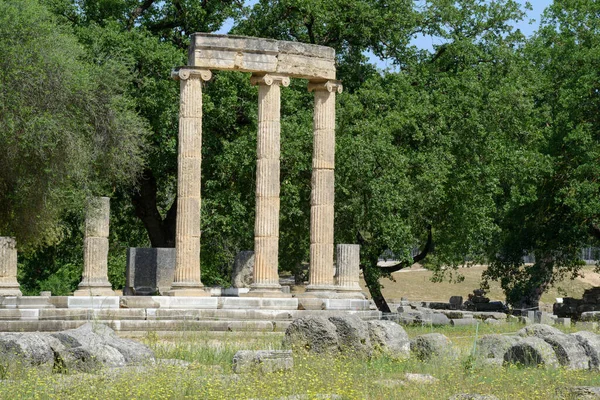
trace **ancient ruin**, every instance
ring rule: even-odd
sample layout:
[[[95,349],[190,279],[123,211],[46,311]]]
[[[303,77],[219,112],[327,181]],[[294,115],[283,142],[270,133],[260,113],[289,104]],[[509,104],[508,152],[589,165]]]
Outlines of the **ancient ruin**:
[[[178,187],[178,209],[176,233],[176,270],[171,295],[184,296],[204,296],[209,294],[202,289],[200,259],[200,240],[202,116],[202,82],[210,80],[213,70],[228,70],[252,73],[251,82],[258,87],[258,114],[255,238],[255,262],[250,296],[277,297],[290,296],[281,291],[278,273],[278,257],[280,190],[280,106],[281,87],[290,85],[290,78],[300,78],[309,80],[308,90],[314,93],[314,138],[310,236],[310,281],[306,291],[334,293],[333,246],[335,139],[335,95],[343,90],[340,82],[335,80],[335,54],[332,48],[307,44],[246,37],[197,33],[192,36],[187,66],[173,70],[173,78],[180,80],[181,95],[179,132]]]

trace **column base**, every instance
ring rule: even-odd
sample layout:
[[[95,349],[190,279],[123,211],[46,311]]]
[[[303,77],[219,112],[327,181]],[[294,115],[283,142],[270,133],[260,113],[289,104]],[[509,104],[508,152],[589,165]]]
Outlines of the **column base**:
[[[277,284],[274,285],[270,284],[265,285],[263,284],[251,284],[249,293],[240,293],[238,297],[250,297],[273,298],[290,298],[293,296],[289,293],[283,293],[281,289],[281,285]]]
[[[337,293],[337,298],[344,299],[359,299],[363,300],[367,298],[365,296],[362,292],[362,290],[342,290],[338,289],[336,293]]]
[[[201,283],[200,285],[190,286],[183,286],[175,285],[169,290],[164,294],[167,296],[193,297],[209,297],[211,296],[210,292],[206,291]]]
[[[307,285],[305,293],[297,294],[296,297],[305,298],[322,298],[326,299],[337,298],[336,288],[332,285]]]
[[[112,290],[111,287],[81,287],[73,293],[73,296],[77,296],[81,297],[86,296],[86,297],[93,296],[116,296],[115,291]]]
[[[0,286],[0,296],[22,296],[22,293],[19,288],[19,284],[15,286],[4,287]]]

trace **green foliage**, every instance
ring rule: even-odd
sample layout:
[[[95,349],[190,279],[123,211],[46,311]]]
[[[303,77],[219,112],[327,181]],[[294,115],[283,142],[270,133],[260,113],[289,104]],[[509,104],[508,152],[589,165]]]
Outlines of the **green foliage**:
[[[108,192],[116,185],[131,185],[141,166],[146,124],[136,114],[130,99],[122,90],[123,82],[128,80],[128,66],[113,59],[91,60],[68,28],[57,23],[51,14],[34,0],[18,1],[6,1],[0,2],[0,81],[3,89],[0,95],[0,146],[3,150],[0,156],[0,233],[16,237],[21,250],[60,241],[62,237],[61,219],[64,212],[81,210],[85,197],[91,194]]]

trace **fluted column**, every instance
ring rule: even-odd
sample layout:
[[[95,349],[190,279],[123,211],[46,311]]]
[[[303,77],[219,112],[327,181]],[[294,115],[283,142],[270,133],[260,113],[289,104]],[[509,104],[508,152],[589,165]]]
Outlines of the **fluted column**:
[[[115,294],[108,279],[107,272],[107,267],[109,244],[110,199],[107,197],[93,197],[88,200],[86,213],[84,243],[84,256],[82,280],[78,286],[78,290],[74,291],[74,296],[114,296]]]
[[[289,86],[290,80],[288,76],[268,75],[252,76],[251,83],[258,86],[258,125],[257,148],[256,191],[255,244],[255,262],[253,274],[253,283],[251,287],[251,294],[275,292],[281,293],[278,271],[278,257],[280,190],[280,86]]]
[[[172,78],[180,80],[180,102],[178,152],[177,209],[176,228],[176,265],[173,284],[167,295],[176,296],[210,296],[204,289],[201,280],[200,257],[200,242],[201,232],[200,228],[201,208],[201,161],[202,139],[202,82],[211,79],[211,71],[184,67],[173,71]]]
[[[338,81],[310,82],[307,90],[314,92],[314,116],[313,125],[314,135],[312,185],[311,200],[310,243],[310,276],[307,291],[331,291],[335,289],[334,284],[333,242],[334,236],[334,178],[335,156],[335,106],[336,92],[341,94],[342,86]]]
[[[337,292],[341,294],[345,297],[359,298],[363,299],[362,290],[359,285],[360,253],[360,245],[352,244],[337,244],[336,262],[337,266],[336,279],[336,286]]]
[[[0,296],[21,296],[20,286],[17,280],[17,257],[16,240],[9,237],[0,237]]]

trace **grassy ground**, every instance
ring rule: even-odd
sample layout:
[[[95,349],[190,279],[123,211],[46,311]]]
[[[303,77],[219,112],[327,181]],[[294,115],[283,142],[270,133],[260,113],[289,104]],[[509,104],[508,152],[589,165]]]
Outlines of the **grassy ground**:
[[[236,351],[242,349],[281,349],[281,335],[242,334],[182,333],[165,339],[151,333],[144,339],[161,358],[176,358],[193,362],[189,367],[165,366],[151,367],[147,369],[131,368],[122,370],[117,373],[108,371],[94,375],[88,374],[62,375],[39,371],[29,368],[15,368],[4,375],[0,387],[0,399],[153,399],[272,399],[295,395],[306,395],[308,399],[324,398],[319,395],[337,395],[344,399],[446,399],[457,393],[494,394],[501,399],[558,399],[557,390],[568,385],[600,385],[600,375],[596,372],[536,368],[496,367],[485,366],[470,357],[475,338],[488,333],[513,333],[522,326],[507,324],[502,326],[448,327],[434,329],[451,337],[459,352],[456,358],[450,357],[423,362],[417,360],[395,361],[382,357],[366,360],[343,358],[317,357],[295,354],[293,371],[285,373],[237,375],[232,374],[231,360]],[[402,383],[406,372],[431,374],[439,380],[434,384]],[[431,327],[413,327],[406,329],[411,337],[431,331]]]
[[[445,282],[437,283],[431,282],[432,272],[420,268],[393,273],[394,281],[383,278],[382,283],[384,287],[383,293],[388,301],[404,297],[411,300],[438,301],[447,302],[451,296],[457,295],[462,296],[466,299],[468,294],[480,286],[481,274],[486,269],[482,265],[469,268],[463,268],[458,271],[465,279],[457,283]],[[547,293],[542,296],[542,303],[550,306],[555,302],[555,298],[568,296],[580,298],[584,290],[594,286],[600,285],[600,276],[593,271],[594,266],[586,266],[583,271],[584,275],[574,280],[567,279],[560,282]],[[492,283],[487,296],[494,300],[504,300],[504,295],[498,283]],[[364,281],[361,281],[361,286],[365,288]],[[365,293],[369,292],[365,289]]]

